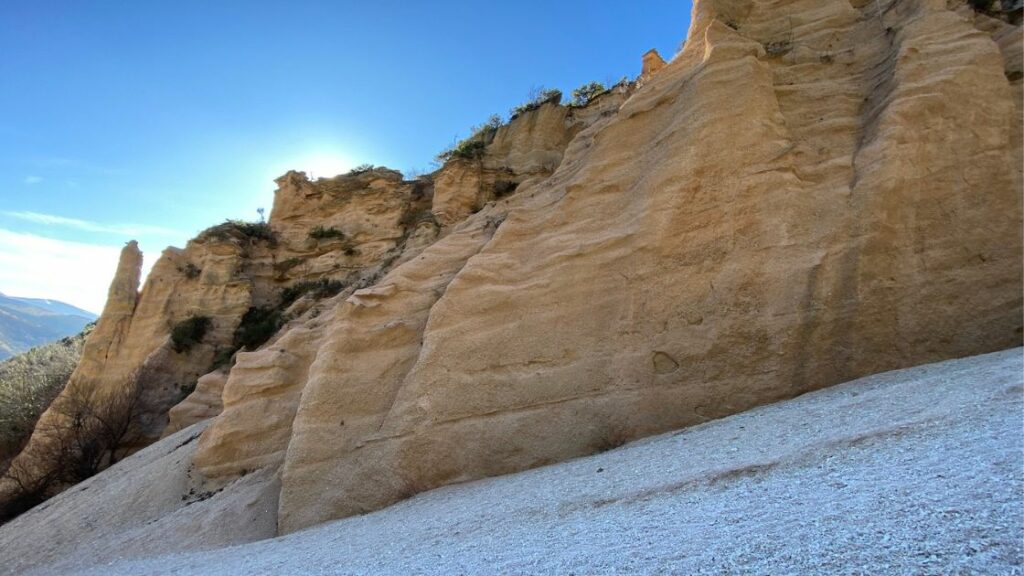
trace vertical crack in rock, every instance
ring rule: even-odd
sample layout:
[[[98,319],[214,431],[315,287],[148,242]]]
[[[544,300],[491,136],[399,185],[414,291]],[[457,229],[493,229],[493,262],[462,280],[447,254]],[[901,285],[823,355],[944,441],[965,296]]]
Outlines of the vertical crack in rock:
[[[485,250],[488,244],[505,220],[505,213],[497,216],[487,216],[484,220],[483,230],[487,239],[480,245],[476,252],[469,256],[452,276],[450,281],[441,286],[439,290],[434,290],[437,297],[428,310],[427,317],[420,335],[422,344],[422,335],[430,325],[430,318],[435,305],[443,298],[449,287],[453,283],[458,281],[459,275],[476,255]],[[402,379],[402,384],[395,388],[387,409],[381,416],[377,429],[378,434],[386,423],[394,408],[408,373]],[[421,356],[417,353],[417,363]]]
[[[387,461],[368,457],[361,448],[378,434],[402,394],[406,377],[416,364],[423,341],[423,331],[436,304],[470,259],[479,252],[493,236],[496,226],[482,213],[381,280],[378,286],[391,288],[377,297],[371,308],[356,301],[363,292],[356,292],[339,312],[339,317],[330,327],[305,384],[283,470],[280,521],[282,531],[290,531],[294,526],[336,514],[336,510],[367,509],[378,504],[363,501],[358,488],[325,495],[315,488],[323,479],[356,474],[360,467],[378,467]],[[400,479],[381,479],[382,485],[392,485]],[[349,485],[338,478],[336,485]],[[380,491],[379,485],[371,488],[370,492]]]

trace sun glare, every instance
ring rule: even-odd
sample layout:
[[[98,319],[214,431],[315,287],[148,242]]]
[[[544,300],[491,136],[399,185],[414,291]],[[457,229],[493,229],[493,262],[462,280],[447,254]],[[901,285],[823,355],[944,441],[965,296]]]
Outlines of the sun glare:
[[[323,178],[329,178],[347,172],[352,169],[355,165],[351,160],[339,154],[327,153],[320,153],[307,156],[295,163],[293,167],[296,170],[305,172],[310,179]]]

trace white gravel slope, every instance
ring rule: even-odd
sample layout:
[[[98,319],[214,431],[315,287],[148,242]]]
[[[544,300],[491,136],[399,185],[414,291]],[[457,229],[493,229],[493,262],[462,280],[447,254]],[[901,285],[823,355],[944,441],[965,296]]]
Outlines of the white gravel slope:
[[[337,521],[285,537],[210,551],[113,562],[84,572],[97,575],[133,574],[720,574],[1024,574],[1024,438],[1022,434],[1022,351],[1018,349],[878,375],[689,429],[635,443],[607,453],[513,475],[435,490],[373,514]]]
[[[123,460],[111,468],[75,486],[0,527],[0,576],[19,575],[39,566],[49,566],[51,572],[59,573],[62,568],[96,564],[112,557],[141,558],[176,552],[212,549],[268,538],[276,534],[276,513],[279,485],[273,475],[261,472],[247,475],[216,494],[197,493],[191,470],[198,439],[206,424],[200,423],[172,435]]]

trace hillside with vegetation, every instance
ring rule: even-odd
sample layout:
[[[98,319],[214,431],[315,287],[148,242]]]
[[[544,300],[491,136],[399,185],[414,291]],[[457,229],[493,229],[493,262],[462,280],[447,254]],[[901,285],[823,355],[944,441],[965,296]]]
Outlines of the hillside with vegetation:
[[[63,389],[78,363],[86,339],[92,328],[91,324],[75,336],[62,338],[54,342],[34,348],[0,362],[0,470],[6,470],[9,460],[21,449],[31,433],[39,417]]]

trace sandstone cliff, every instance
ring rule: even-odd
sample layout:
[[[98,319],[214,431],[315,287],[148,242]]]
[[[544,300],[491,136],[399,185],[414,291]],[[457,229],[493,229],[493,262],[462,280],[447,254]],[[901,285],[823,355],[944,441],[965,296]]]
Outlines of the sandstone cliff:
[[[192,458],[203,485],[221,489],[255,473],[279,479],[278,531],[289,532],[334,518],[370,511],[435,486],[521,470],[605,449],[631,439],[702,422],[870,373],[1021,344],[1021,28],[952,0],[699,0],[685,47],[669,63],[648,73],[640,87],[612,91],[581,110],[547,103],[487,135],[483,155],[451,161],[428,179],[410,182],[382,168],[314,182],[295,172],[282,176],[266,234],[227,224],[207,231],[182,250],[167,250],[138,294],[138,249],[127,247],[108,304],[70,386],[119,387],[130,377],[142,383],[148,402],[139,422],[148,440],[211,417]],[[168,336],[179,323],[197,315],[212,319],[210,331],[188,352],[177,352]],[[264,321],[276,330],[267,343],[236,350],[241,331]]]

